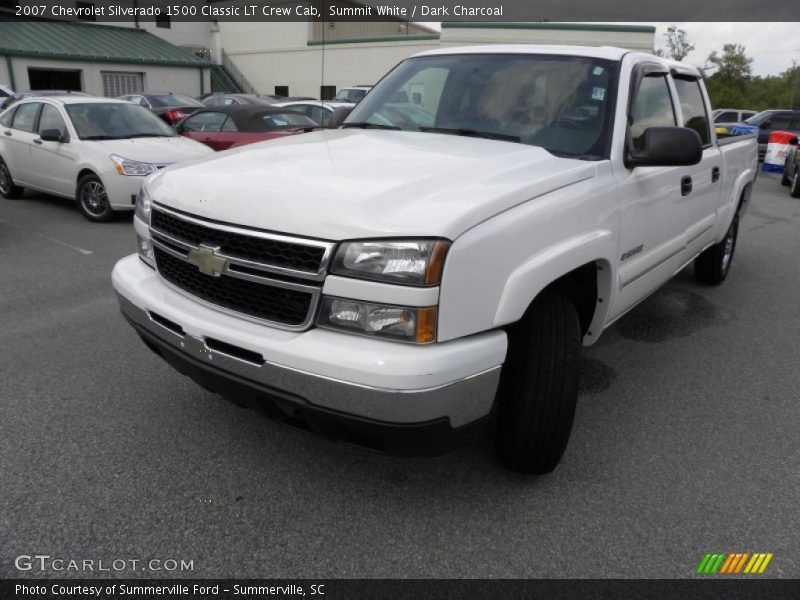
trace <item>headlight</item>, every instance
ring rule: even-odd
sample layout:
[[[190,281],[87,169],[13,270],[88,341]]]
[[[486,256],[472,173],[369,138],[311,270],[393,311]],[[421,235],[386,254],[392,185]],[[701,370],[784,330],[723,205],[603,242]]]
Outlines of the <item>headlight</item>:
[[[380,241],[369,241],[346,242],[341,244],[334,258],[331,271],[335,274],[390,283],[425,286],[439,284],[445,257],[450,243],[442,240],[410,240]]]
[[[145,176],[157,170],[153,164],[135,161],[116,155],[111,155],[110,158],[113,162],[117,171],[120,175],[131,176]]]
[[[359,334],[423,344],[434,342],[436,337],[436,321],[437,309],[433,307],[406,307],[378,304],[338,298],[325,297],[322,306],[318,320],[318,325],[325,327],[348,331]]]
[[[142,185],[136,199],[135,208],[135,215],[149,226],[152,205],[152,201],[146,188],[145,185]]]

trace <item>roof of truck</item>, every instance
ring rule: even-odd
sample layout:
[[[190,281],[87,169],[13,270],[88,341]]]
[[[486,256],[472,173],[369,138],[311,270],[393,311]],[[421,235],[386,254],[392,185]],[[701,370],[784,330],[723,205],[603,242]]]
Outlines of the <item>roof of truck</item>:
[[[608,46],[597,47],[593,46],[540,45],[536,44],[486,44],[488,45],[451,47],[430,50],[414,55],[416,56],[462,54],[546,54],[591,57],[612,60],[619,60],[632,50]]]

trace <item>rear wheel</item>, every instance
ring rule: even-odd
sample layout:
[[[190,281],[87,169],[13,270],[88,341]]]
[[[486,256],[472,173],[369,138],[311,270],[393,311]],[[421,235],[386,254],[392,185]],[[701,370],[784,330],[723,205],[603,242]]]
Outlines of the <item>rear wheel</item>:
[[[111,220],[115,214],[108,199],[106,190],[101,180],[96,175],[86,175],[79,180],[77,188],[76,199],[80,210],[87,219],[94,222],[102,222]]]
[[[719,285],[727,276],[732,262],[738,236],[739,216],[737,212],[723,240],[707,249],[696,258],[694,264],[695,277],[700,282],[711,285]]]
[[[577,312],[572,303],[561,295],[551,292],[543,292],[533,303],[522,320],[509,333],[509,352],[500,383],[497,443],[500,459],[508,468],[528,474],[542,474],[551,472],[558,464],[566,448],[571,431],[578,394],[579,365],[581,334]]]
[[[5,163],[1,158],[0,161],[0,195],[5,198],[10,199],[16,199],[21,197],[25,189],[14,184],[12,176]]]

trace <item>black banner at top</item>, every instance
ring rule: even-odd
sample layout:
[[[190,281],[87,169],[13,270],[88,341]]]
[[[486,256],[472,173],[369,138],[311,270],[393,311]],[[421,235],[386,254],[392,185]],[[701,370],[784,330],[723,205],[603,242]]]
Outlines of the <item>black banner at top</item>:
[[[618,0],[602,2],[595,0],[99,0],[87,1],[65,0],[0,0],[0,8],[7,14],[25,18],[74,19],[108,22],[135,19],[146,21],[165,19],[172,21],[255,21],[296,22],[300,21],[341,22],[374,21],[477,22],[531,23],[542,22],[634,22],[721,21],[731,22],[778,21],[792,22],[798,20],[797,2],[782,0],[704,0]]]

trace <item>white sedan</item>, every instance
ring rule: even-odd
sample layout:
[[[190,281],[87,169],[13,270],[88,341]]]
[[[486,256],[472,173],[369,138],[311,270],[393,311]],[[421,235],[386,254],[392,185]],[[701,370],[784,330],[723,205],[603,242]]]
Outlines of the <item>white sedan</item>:
[[[0,195],[6,198],[19,198],[25,187],[76,200],[83,215],[91,221],[108,221],[119,211],[134,210],[135,200],[145,176],[174,163],[190,161],[213,154],[213,150],[202,144],[178,135],[148,110],[124,101],[101,98],[63,96],[34,98],[18,102],[0,115]]]

